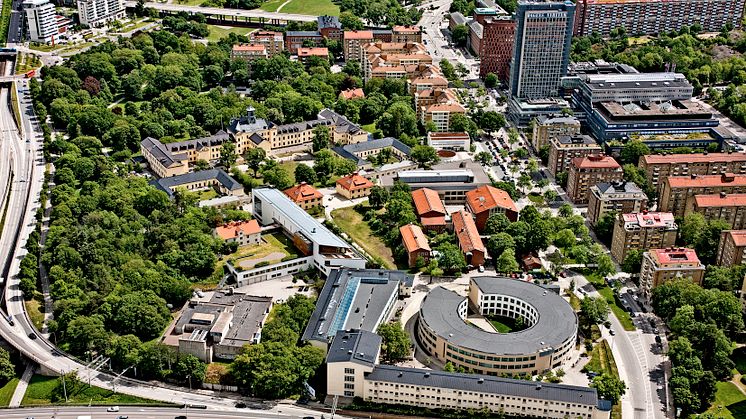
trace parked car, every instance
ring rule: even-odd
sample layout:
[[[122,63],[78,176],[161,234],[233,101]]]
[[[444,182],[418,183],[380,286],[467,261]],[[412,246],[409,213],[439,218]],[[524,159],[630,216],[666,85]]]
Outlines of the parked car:
[[[112,407],[108,407],[106,411],[109,412],[119,412],[120,409],[119,406],[110,406]]]

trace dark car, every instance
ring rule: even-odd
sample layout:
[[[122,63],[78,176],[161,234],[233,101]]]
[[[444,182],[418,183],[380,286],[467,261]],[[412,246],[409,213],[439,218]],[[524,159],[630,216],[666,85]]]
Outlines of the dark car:
[[[239,402],[235,404],[235,407],[238,408],[247,408],[247,407],[246,403],[242,402]]]
[[[28,337],[33,340],[37,338],[37,337],[36,333],[32,332],[28,334]]]
[[[181,416],[176,416],[175,419],[187,419],[187,417],[183,415],[179,415]]]

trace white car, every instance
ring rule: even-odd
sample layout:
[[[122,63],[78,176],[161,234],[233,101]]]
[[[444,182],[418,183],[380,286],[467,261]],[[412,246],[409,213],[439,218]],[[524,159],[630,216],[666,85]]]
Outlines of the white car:
[[[119,412],[120,409],[119,406],[112,406],[107,408],[107,412]]]

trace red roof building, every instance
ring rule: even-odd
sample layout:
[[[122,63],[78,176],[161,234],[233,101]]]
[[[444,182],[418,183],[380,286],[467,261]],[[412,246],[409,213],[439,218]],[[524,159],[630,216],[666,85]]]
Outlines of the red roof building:
[[[446,225],[445,217],[447,213],[445,208],[437,192],[431,189],[426,188],[422,188],[412,192],[412,197],[415,207],[417,213],[423,226],[427,230],[432,230],[441,231],[445,229]]]
[[[408,254],[408,265],[410,268],[416,266],[417,263],[417,259],[421,257],[426,264],[428,262],[431,254],[431,250],[427,238],[419,226],[411,224],[408,224],[400,227],[400,231],[403,244]]]
[[[484,185],[470,191],[466,192],[466,210],[474,215],[476,225],[479,231],[483,231],[486,225],[487,219],[492,215],[498,213],[503,213],[511,221],[517,221],[518,217],[518,211],[516,205],[507,192],[489,185]]]
[[[328,48],[324,47],[301,47],[297,49],[297,54],[299,59],[302,63],[306,64],[310,57],[317,57],[328,60],[329,58],[329,53]]]
[[[231,59],[241,59],[250,62],[260,58],[267,58],[268,56],[267,49],[265,45],[243,44],[245,45],[234,45],[231,51]]]
[[[323,195],[315,188],[305,182],[303,182],[282,192],[290,198],[290,199],[303,209],[307,210],[310,208],[322,205]]]
[[[356,88],[352,89],[347,89],[340,92],[339,98],[342,99],[346,100],[359,99],[365,98],[365,94],[362,88]]]
[[[720,220],[724,221],[728,224],[730,229],[739,230],[746,228],[746,194],[728,194],[722,191],[720,194],[694,195],[694,201],[693,212],[701,213],[706,220]]]
[[[729,267],[743,264],[746,259],[746,230],[726,230],[721,233],[717,254],[716,265],[721,266]]]
[[[482,241],[473,218],[470,213],[463,210],[451,214],[454,230],[461,250],[465,256],[467,264],[475,267],[483,265],[485,260],[486,249]]]
[[[645,173],[646,177],[652,186],[656,187],[668,177],[673,176],[707,175],[725,173],[746,174],[746,153],[701,153],[699,154],[673,154],[663,155],[655,154],[642,156],[639,161],[639,166]]]
[[[222,239],[227,242],[236,242],[241,246],[251,244],[259,244],[261,241],[261,229],[256,219],[239,222],[233,222],[214,228],[214,235]]]
[[[693,249],[685,248],[666,248],[664,249],[651,249],[643,254],[640,276],[640,287],[643,295],[649,296],[652,289],[666,282],[682,278],[686,278],[697,284],[701,285],[705,270],[705,266],[700,261],[696,253]]]
[[[722,193],[729,194],[746,194],[746,175],[737,175],[730,172],[718,175],[706,175],[676,176],[668,177],[661,182],[658,204],[660,210],[672,212],[676,217],[685,217],[694,211],[695,195],[716,195]]]
[[[368,179],[360,175],[356,172],[337,180],[336,185],[336,192],[348,199],[352,199],[364,197],[370,195],[370,191],[374,184]]]
[[[606,183],[619,182],[623,180],[623,170],[613,157],[596,154],[592,154],[586,156],[573,158],[568,171],[567,194],[570,199],[577,204],[587,204],[589,200],[589,191],[592,186],[601,183]]]

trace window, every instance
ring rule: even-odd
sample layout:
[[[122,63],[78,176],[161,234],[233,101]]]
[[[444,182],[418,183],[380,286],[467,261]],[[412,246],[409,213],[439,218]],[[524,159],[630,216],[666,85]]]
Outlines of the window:
[[[345,368],[344,373],[347,374],[354,374],[355,372],[356,371],[352,368]]]
[[[355,380],[354,376],[352,376],[346,375],[344,379],[345,382],[354,382]]]
[[[348,389],[353,390],[354,388],[354,384],[350,383],[345,383],[344,386],[345,389]]]

